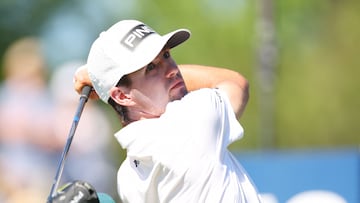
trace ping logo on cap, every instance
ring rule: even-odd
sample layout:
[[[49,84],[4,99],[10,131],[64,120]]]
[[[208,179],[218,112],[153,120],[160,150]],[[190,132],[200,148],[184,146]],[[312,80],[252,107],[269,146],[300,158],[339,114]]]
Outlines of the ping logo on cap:
[[[155,31],[143,24],[139,24],[141,25],[138,25],[132,29],[125,35],[121,41],[122,46],[123,45],[132,51],[133,50],[137,47],[140,42],[148,36],[153,33],[155,33]]]

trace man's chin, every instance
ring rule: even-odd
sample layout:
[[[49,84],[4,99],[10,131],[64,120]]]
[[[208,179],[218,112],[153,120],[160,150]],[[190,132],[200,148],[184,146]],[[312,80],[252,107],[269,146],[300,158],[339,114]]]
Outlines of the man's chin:
[[[183,98],[188,92],[186,88],[184,87],[185,88],[181,88],[175,93],[177,94],[173,94],[170,98],[171,101],[179,100]]]

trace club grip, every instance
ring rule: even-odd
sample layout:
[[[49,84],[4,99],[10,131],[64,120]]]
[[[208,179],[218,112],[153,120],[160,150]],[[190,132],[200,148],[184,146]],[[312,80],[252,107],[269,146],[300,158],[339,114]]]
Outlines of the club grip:
[[[86,99],[86,101],[89,97],[90,93],[92,89],[92,87],[90,86],[84,86],[81,93],[81,97]]]

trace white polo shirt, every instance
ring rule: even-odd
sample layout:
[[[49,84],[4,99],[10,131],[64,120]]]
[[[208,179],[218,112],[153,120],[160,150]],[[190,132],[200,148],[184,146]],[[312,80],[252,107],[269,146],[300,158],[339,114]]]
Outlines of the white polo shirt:
[[[212,202],[216,203],[221,202],[227,203],[242,202],[260,202],[260,198],[252,182],[245,171],[227,148],[229,144],[243,137],[243,129],[236,118],[226,94],[217,89],[201,89],[188,94],[180,100],[169,103],[164,114],[159,118],[142,120],[134,122],[125,127],[115,134],[122,147],[127,150],[127,158],[122,164],[118,172],[118,191],[123,202],[176,202],[187,203]]]

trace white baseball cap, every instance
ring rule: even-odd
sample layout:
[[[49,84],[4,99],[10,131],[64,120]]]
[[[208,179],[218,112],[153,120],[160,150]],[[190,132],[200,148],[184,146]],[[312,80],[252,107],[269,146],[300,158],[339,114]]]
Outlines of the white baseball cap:
[[[102,32],[98,38],[94,42],[91,47],[86,66],[88,68],[89,76],[95,90],[101,99],[106,103],[110,97],[110,89],[116,85],[123,76],[136,71],[142,68],[151,62],[161,51],[165,47],[172,48],[187,40],[190,36],[190,31],[186,29],[179,29],[162,36],[160,35],[148,26],[141,22],[136,20],[122,20],[112,26],[106,31]]]

